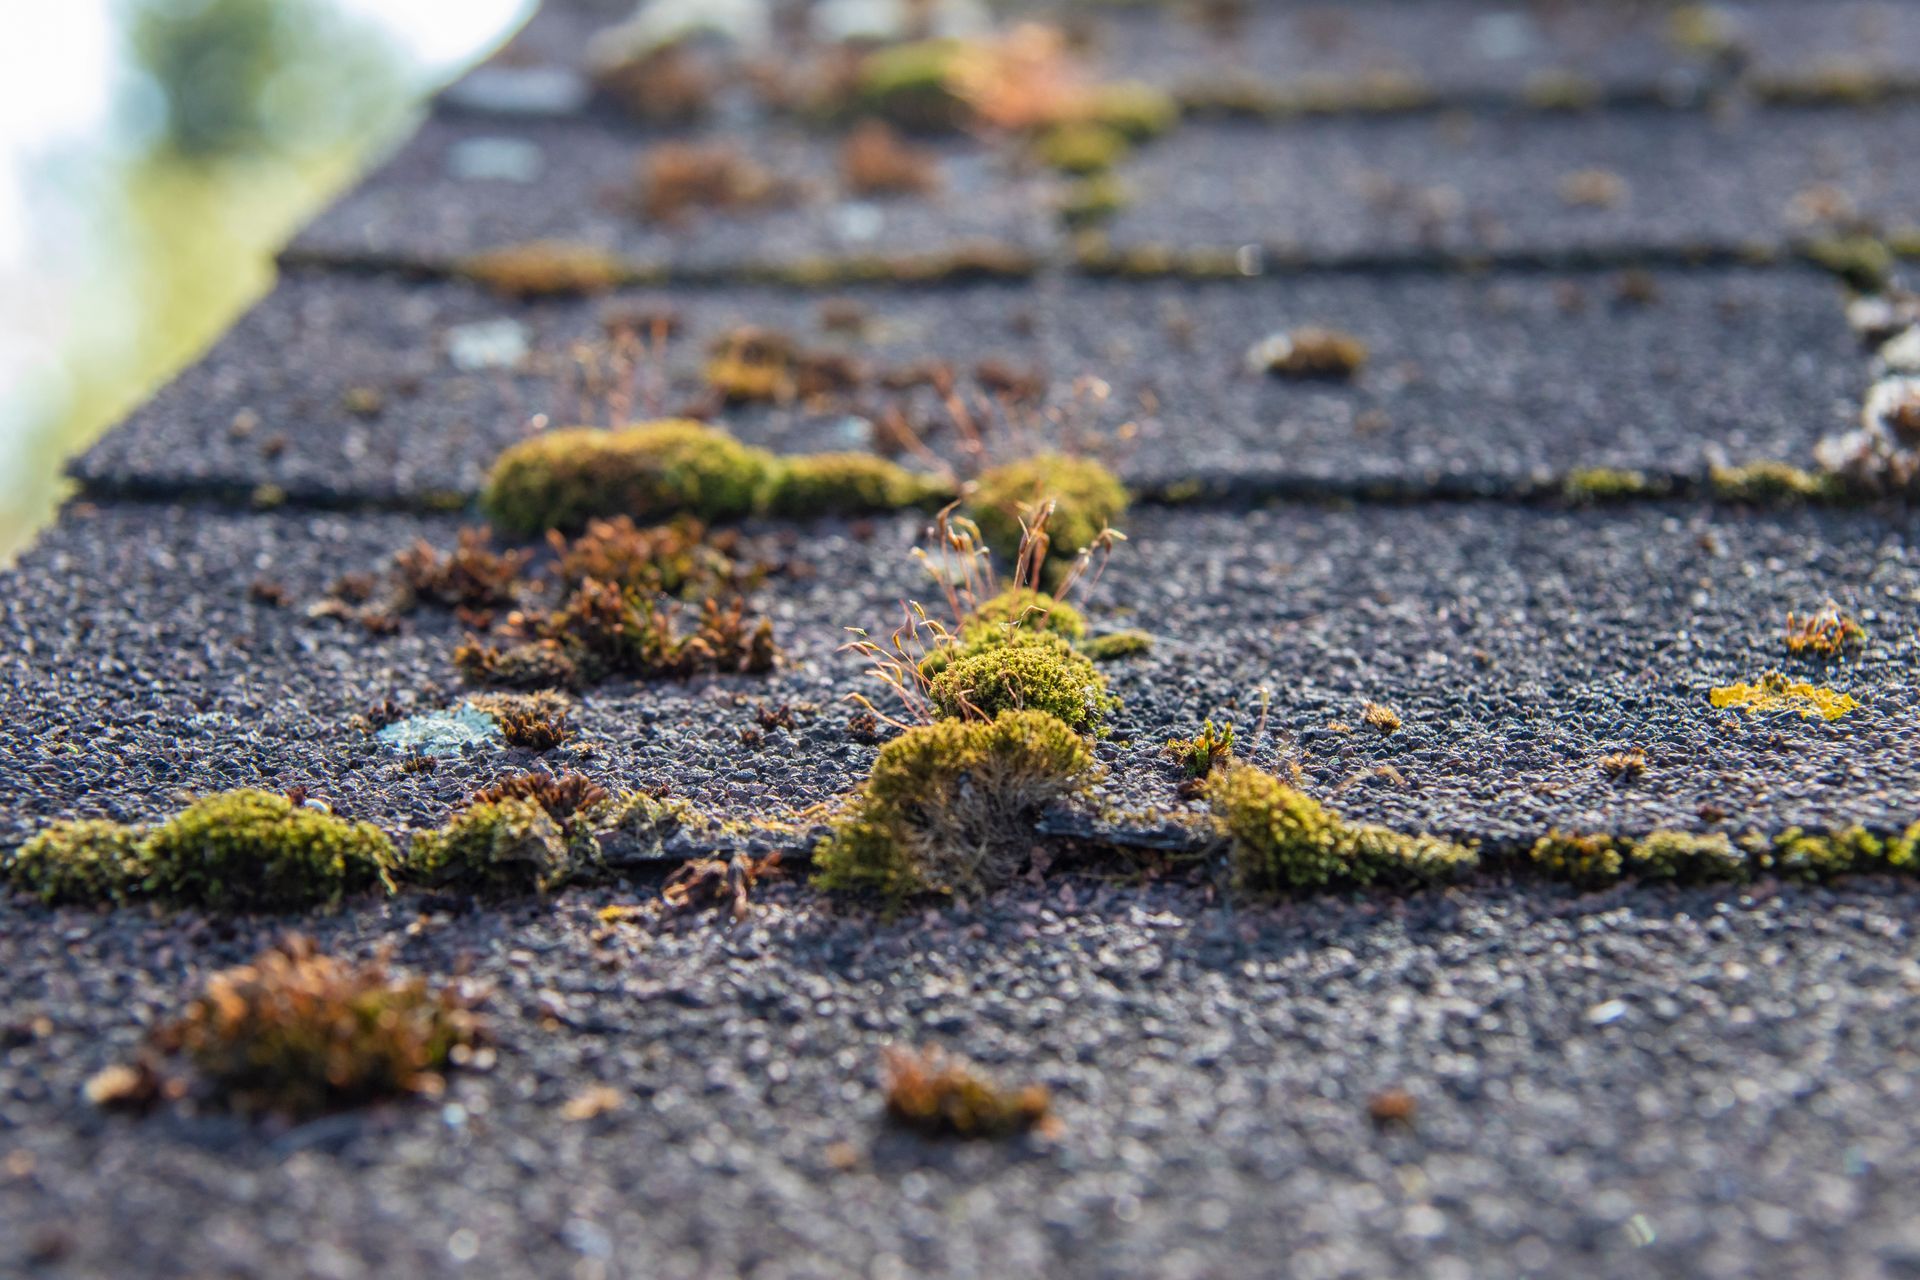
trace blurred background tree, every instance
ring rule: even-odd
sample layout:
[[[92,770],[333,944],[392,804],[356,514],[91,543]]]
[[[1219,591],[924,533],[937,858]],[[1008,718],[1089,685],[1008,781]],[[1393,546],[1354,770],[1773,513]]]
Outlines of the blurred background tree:
[[[25,225],[12,246],[0,234],[0,286],[14,301],[0,300],[0,363],[0,559],[12,554],[52,511],[62,495],[60,464],[197,354],[271,284],[273,250],[385,145],[406,132],[427,92],[510,30],[527,0],[60,0],[27,18],[26,44],[42,51],[41,61],[0,68],[0,114],[9,96],[33,93],[32,77],[100,76],[102,108],[65,138],[0,140],[0,188],[10,179]],[[61,66],[58,51],[86,47],[70,35],[90,23],[104,31],[95,66]]]

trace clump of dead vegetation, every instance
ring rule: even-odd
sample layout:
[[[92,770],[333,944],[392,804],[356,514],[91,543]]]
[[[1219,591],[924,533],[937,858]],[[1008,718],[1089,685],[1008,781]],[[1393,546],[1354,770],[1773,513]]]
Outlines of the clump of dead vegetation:
[[[1828,601],[1822,608],[1809,615],[1787,614],[1785,644],[1789,652],[1795,656],[1814,657],[1832,660],[1844,657],[1863,648],[1868,640],[1868,633],[1860,623],[1842,610],[1836,602]]]
[[[799,195],[793,183],[780,178],[732,144],[664,142],[653,147],[641,159],[635,181],[635,206],[648,220],[682,226],[692,212],[736,213],[791,203]]]
[[[891,1047],[884,1056],[886,1114],[892,1123],[933,1138],[1007,1138],[1031,1132],[1049,1133],[1057,1128],[1049,1091],[1039,1084],[1007,1089],[987,1080],[970,1064],[936,1049],[917,1051]]]
[[[938,160],[929,150],[906,143],[892,127],[879,120],[869,120],[853,128],[842,145],[840,159],[842,182],[850,193],[864,197],[930,196],[941,188]]]
[[[181,1017],[155,1035],[157,1051],[185,1056],[213,1100],[245,1110],[278,1112],[302,1116],[394,1097],[439,1094],[446,1070],[470,1059],[483,1034],[472,997],[450,988],[433,989],[423,979],[397,976],[380,960],[355,965],[320,953],[311,942],[295,936],[250,963],[215,974]]]

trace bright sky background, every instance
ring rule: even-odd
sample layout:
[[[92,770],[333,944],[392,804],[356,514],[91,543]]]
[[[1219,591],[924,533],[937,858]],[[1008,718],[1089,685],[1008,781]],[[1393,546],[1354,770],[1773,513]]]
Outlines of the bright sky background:
[[[124,112],[116,119],[116,99],[127,87],[117,24],[121,21],[116,0],[16,0],[7,6],[6,37],[0,40],[0,486],[45,483],[23,474],[29,437],[68,396],[60,357],[88,335],[74,332],[84,291],[111,267],[116,246],[105,242],[107,220],[88,204],[89,176],[118,147],[128,146]],[[335,0],[340,9],[369,17],[416,57],[422,90],[448,78],[506,31],[533,0]]]

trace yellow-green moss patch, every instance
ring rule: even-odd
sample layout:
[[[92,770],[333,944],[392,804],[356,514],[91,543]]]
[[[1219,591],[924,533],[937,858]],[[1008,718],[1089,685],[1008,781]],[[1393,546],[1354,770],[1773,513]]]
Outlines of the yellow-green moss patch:
[[[819,882],[830,889],[874,892],[894,900],[925,891],[972,892],[1005,884],[1028,864],[1037,841],[1032,824],[1045,806],[1085,790],[1097,770],[1086,740],[1055,717],[1032,710],[1006,712],[989,721],[949,721],[911,728],[882,747],[868,780],[814,856]]]
[[[1006,711],[1031,710],[1046,712],[1080,733],[1093,733],[1119,704],[1107,692],[1107,677],[1064,639],[1052,633],[1009,629],[1003,637],[966,647],[932,677],[927,694],[938,714],[951,719],[993,718]]]
[[[953,487],[946,479],[913,472],[873,454],[846,452],[799,456],[788,460],[778,477],[771,501],[772,510],[781,515],[803,518],[827,514],[853,515],[923,506],[952,497]]]
[[[1054,506],[1045,526],[1052,556],[1069,557],[1092,545],[1102,532],[1120,520],[1129,505],[1129,493],[1117,478],[1098,461],[1055,454],[1041,454],[990,469],[980,476],[967,504],[988,546],[1004,557],[1014,556],[1023,541],[1023,520],[1030,526],[1044,504],[1051,501]]]
[[[1476,865],[1476,854],[1467,847],[1431,836],[1401,834],[1381,827],[1346,823],[1308,795],[1251,765],[1235,765],[1216,775],[1207,792],[1218,829],[1229,839],[1234,885],[1239,892],[1253,896],[1294,893],[1342,885],[1363,885],[1378,881],[1414,883],[1450,878]]]
[[[1861,706],[1851,695],[1802,680],[1791,680],[1779,671],[1768,671],[1755,681],[1713,688],[1710,693],[1710,704],[1717,709],[1737,708],[1751,713],[1792,712],[1804,719],[1816,717],[1828,721],[1836,720]]]

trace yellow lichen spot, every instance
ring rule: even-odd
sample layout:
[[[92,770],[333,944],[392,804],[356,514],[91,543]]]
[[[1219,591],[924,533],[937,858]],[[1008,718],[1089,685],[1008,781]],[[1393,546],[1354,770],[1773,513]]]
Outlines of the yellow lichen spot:
[[[1769,671],[1755,681],[1713,688],[1710,694],[1711,705],[1717,709],[1737,708],[1750,712],[1792,711],[1805,719],[1817,716],[1830,722],[1861,706],[1852,696],[1802,680],[1790,680],[1781,672]]]

